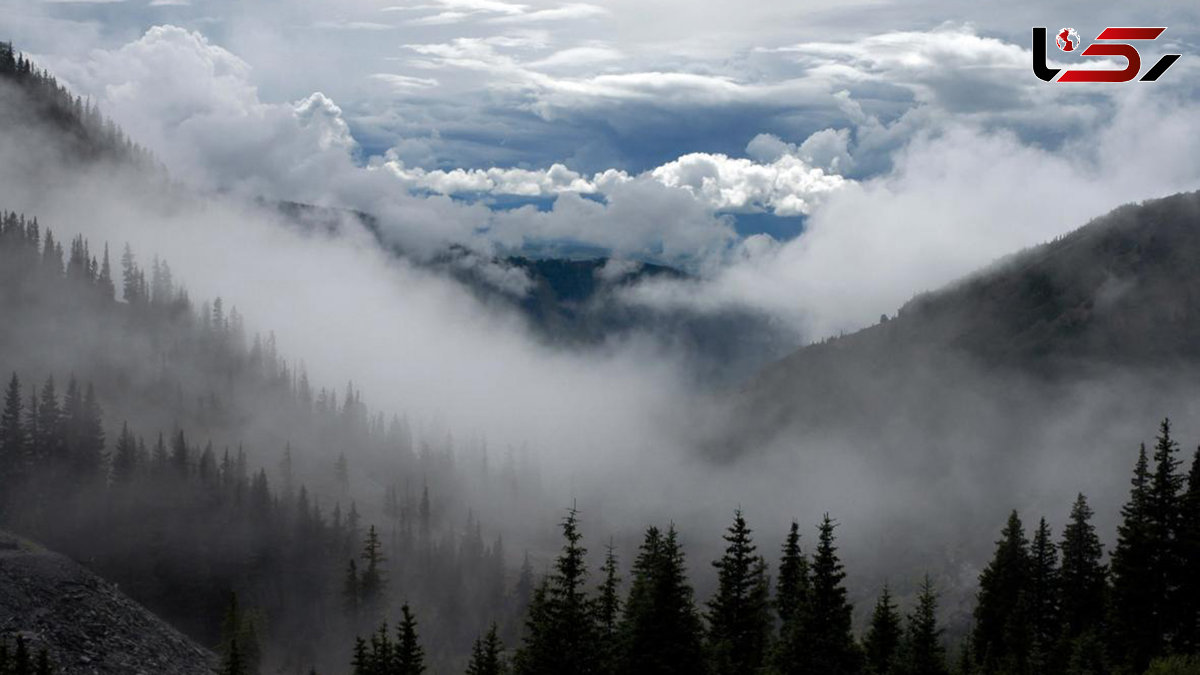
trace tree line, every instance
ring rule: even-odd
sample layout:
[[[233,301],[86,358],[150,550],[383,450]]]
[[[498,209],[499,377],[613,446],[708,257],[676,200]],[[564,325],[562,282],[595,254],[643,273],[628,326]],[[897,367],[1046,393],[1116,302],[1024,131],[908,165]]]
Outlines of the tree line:
[[[563,546],[552,568],[535,587],[519,644],[506,652],[493,628],[477,639],[466,671],[469,675],[636,674],[903,675],[1128,675],[1196,675],[1200,663],[1200,448],[1184,474],[1168,420],[1163,421],[1152,453],[1139,448],[1128,502],[1124,505],[1115,548],[1107,560],[1085,495],[1076,496],[1065,528],[1057,540],[1043,517],[1029,539],[1017,511],[1010,513],[990,561],[980,574],[972,628],[951,659],[938,614],[938,592],[929,574],[922,580],[916,601],[904,617],[885,581],[861,640],[856,634],[835,538],[836,523],[826,514],[817,528],[817,544],[810,556],[801,551],[799,528],[794,521],[781,547],[774,584],[740,509],[725,533],[726,553],[716,561],[717,591],[702,607],[696,602],[675,526],[648,528],[633,563],[629,585],[623,586],[616,554],[610,545],[594,580],[588,567],[576,508],[569,509],[561,525]],[[358,638],[353,675],[409,675],[423,672],[413,618],[406,606],[398,640],[391,641],[385,624],[368,639]]]

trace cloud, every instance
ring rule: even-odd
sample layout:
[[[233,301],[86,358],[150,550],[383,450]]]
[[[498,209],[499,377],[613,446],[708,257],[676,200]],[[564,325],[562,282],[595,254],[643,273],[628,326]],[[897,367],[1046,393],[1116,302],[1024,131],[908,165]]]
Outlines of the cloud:
[[[377,22],[365,21],[354,21],[339,20],[335,21],[318,21],[313,24],[314,28],[334,30],[365,31],[384,31],[396,29],[394,25]]]
[[[737,212],[769,211],[781,216],[807,215],[814,203],[825,195],[841,188],[845,181],[842,177],[813,167],[794,154],[783,154],[769,164],[758,164],[748,159],[732,158],[720,154],[692,153],[652,170],[651,175],[665,185],[684,188],[718,210]]]
[[[781,216],[804,215],[827,194],[841,188],[846,179],[811,165],[798,154],[802,150],[775,139],[785,149],[765,163],[718,154],[691,153],[634,177],[623,171],[611,169],[586,177],[558,163],[545,170],[510,168],[431,170],[405,166],[404,162],[393,156],[383,165],[410,189],[423,190],[449,195],[489,194],[534,197],[553,197],[565,193],[610,195],[617,186],[636,180],[652,181],[667,187],[683,190],[712,212],[769,212]],[[833,133],[833,138],[844,140],[844,134]],[[817,140],[828,145],[823,133]],[[835,157],[829,162],[836,165],[839,158]]]
[[[507,15],[490,19],[491,23],[529,23],[549,21],[560,21],[584,19],[607,15],[609,11],[602,7],[595,5],[583,3],[571,3],[559,7]]]
[[[421,26],[453,24],[479,18],[488,23],[498,24],[515,23],[531,23],[587,19],[608,14],[608,10],[598,6],[584,3],[570,3],[555,7],[538,9],[528,5],[497,0],[438,0],[431,4],[418,4],[406,6],[391,6],[382,10],[389,12],[430,11],[434,12],[409,20],[408,25]]]
[[[386,83],[391,87],[398,90],[421,89],[435,87],[439,84],[438,80],[433,78],[425,78],[403,75],[388,73],[373,73],[370,78]]]
[[[1197,104],[1171,96],[1136,93],[1119,100],[1116,116],[1098,123],[1089,135],[1052,149],[1025,143],[1013,131],[991,129],[966,121],[943,120],[937,131],[923,130],[900,149],[889,172],[864,181],[848,181],[813,208],[802,235],[783,244],[756,237],[743,241],[732,263],[701,284],[680,284],[662,280],[631,290],[630,299],[656,306],[715,310],[732,306],[756,307],[791,323],[808,340],[857,329],[896,309],[916,293],[941,287],[1016,250],[1052,239],[1121,204],[1200,187],[1200,121]],[[751,144],[761,158],[781,148],[770,137]]]

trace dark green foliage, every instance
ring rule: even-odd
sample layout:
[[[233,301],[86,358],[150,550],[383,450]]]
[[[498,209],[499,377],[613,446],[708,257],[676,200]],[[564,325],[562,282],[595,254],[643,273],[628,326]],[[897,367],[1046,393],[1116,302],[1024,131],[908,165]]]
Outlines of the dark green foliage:
[[[1061,563],[1059,578],[1059,606],[1065,639],[1072,640],[1085,632],[1098,630],[1102,624],[1105,612],[1106,580],[1106,570],[1102,562],[1103,547],[1091,521],[1093,513],[1083,494],[1079,494],[1071,510],[1069,523],[1064,529],[1060,545]]]
[[[762,667],[766,655],[771,623],[769,591],[765,559],[755,554],[756,548],[751,538],[752,531],[747,525],[741,511],[736,510],[733,522],[724,537],[728,545],[724,556],[712,564],[718,570],[718,590],[708,604],[708,650],[713,672],[719,674],[753,673]]]
[[[694,605],[692,588],[687,579],[684,557],[673,524],[664,535],[656,526],[648,528],[633,567],[633,577],[622,623],[622,672],[656,675],[674,674],[685,675],[704,673],[706,669],[703,657],[701,622]]]
[[[425,671],[424,658],[424,651],[419,642],[417,631],[417,622],[406,602],[401,609],[401,621],[397,629],[397,641],[393,652],[394,660],[394,667],[389,671],[389,675],[420,675]]]
[[[846,574],[837,553],[834,534],[835,524],[826,513],[819,527],[818,545],[811,564],[811,593],[802,634],[784,636],[784,640],[796,645],[790,650],[799,658],[793,664],[802,666],[798,672],[824,673],[834,675],[857,672],[861,665],[861,653],[852,635],[852,607],[848,601],[844,581]]]
[[[600,671],[607,673],[617,673],[619,653],[621,608],[620,585],[621,581],[615,550],[610,540],[606,550],[605,561],[601,568],[602,578],[595,603],[596,623],[600,642],[601,662]]]
[[[1148,500],[1149,534],[1153,547],[1152,551],[1153,561],[1149,589],[1156,604],[1155,628],[1164,644],[1169,645],[1176,642],[1180,616],[1179,593],[1182,577],[1194,575],[1196,570],[1183,570],[1179,537],[1182,521],[1182,502],[1186,477],[1179,472],[1181,461],[1177,456],[1179,445],[1171,437],[1169,419],[1163,419],[1152,458],[1153,470]]]
[[[1060,580],[1057,548],[1053,542],[1050,529],[1044,518],[1040,521],[1030,549],[1030,575],[1027,588],[1031,641],[1030,667],[1036,672],[1056,671],[1061,669],[1058,659],[1058,640],[1062,631],[1059,603]]]
[[[901,618],[897,607],[893,600],[888,585],[885,583],[874,608],[869,628],[864,641],[864,653],[867,672],[871,675],[892,675],[898,672],[899,649],[902,636]]]
[[[1116,657],[1139,672],[1145,668],[1162,646],[1162,635],[1158,625],[1160,610],[1154,590],[1155,567],[1159,545],[1153,540],[1150,510],[1151,479],[1146,449],[1141,446],[1135,467],[1129,501],[1122,507],[1122,521],[1118,528],[1118,540],[1111,559],[1112,578],[1112,651]]]
[[[1181,574],[1178,592],[1179,628],[1176,649],[1189,654],[1200,652],[1200,572],[1200,519],[1200,447],[1194,453],[1187,481],[1187,490],[1182,500],[1179,540],[1180,566]]]
[[[902,671],[908,675],[948,675],[945,659],[945,649],[942,642],[943,629],[937,623],[937,595],[930,578],[927,574],[923,580],[916,608],[908,615],[907,626],[902,647],[903,661]]]
[[[3,409],[0,413],[0,513],[4,510],[3,498],[14,490],[23,481],[27,466],[27,442],[22,413],[23,407],[21,390],[18,376],[13,373],[5,392]]]
[[[260,621],[255,612],[247,612],[241,608],[236,594],[231,594],[222,629],[222,638],[219,652],[222,656],[222,667],[224,675],[257,675],[260,671],[261,654],[260,647]]]
[[[498,636],[496,624],[493,623],[484,637],[476,639],[473,646],[471,657],[466,670],[466,675],[504,675],[507,671],[503,656],[503,647]]]
[[[152,166],[155,162],[149,153],[134,143],[110,120],[105,119],[91,103],[85,104],[63,87],[47,72],[39,68],[29,59],[15,51],[10,43],[0,43],[0,82],[16,83],[26,98],[23,115],[5,120],[6,124],[14,125],[15,130],[23,132],[37,124],[48,125],[58,134],[58,139],[72,160],[88,162],[107,161],[122,162],[140,166]],[[94,269],[89,257],[89,269]]]
[[[38,652],[36,658],[31,656],[24,635],[18,635],[16,639],[16,647],[11,653],[7,637],[0,637],[0,675],[52,675],[55,671],[46,648],[41,648]]]
[[[1028,543],[1018,514],[1013,510],[999,540],[992,560],[980,575],[977,605],[974,613],[976,624],[972,635],[975,657],[983,673],[1028,673],[1031,642],[1027,586],[1031,566]]]
[[[373,620],[382,610],[384,594],[386,587],[386,580],[384,576],[383,563],[385,559],[382,552],[382,545],[375,526],[369,526],[367,537],[364,542],[361,558],[364,562],[363,569],[358,582],[358,606],[363,615]]]
[[[777,615],[784,630],[795,621],[802,620],[810,592],[808,559],[801,552],[799,528],[797,523],[793,520],[783,546],[777,581],[775,603]]]
[[[572,507],[561,524],[565,543],[552,572],[531,603],[525,638],[517,657],[516,666],[517,673],[540,674],[562,673],[581,674],[598,672],[601,660],[599,634],[591,601],[586,594],[587,570],[585,560],[586,550],[582,545],[582,536],[578,529],[577,511]]]
[[[1175,655],[1156,659],[1151,662],[1144,675],[1200,675],[1200,657],[1192,656]]]

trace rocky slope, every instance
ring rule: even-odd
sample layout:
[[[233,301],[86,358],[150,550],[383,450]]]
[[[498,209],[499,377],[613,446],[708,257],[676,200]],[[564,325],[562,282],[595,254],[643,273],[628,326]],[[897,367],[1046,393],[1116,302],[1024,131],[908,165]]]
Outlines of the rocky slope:
[[[213,654],[193,642],[123,594],[113,585],[97,577],[70,560],[9,534],[0,532],[0,635],[12,642],[17,635],[23,636],[34,653],[45,647],[57,672],[65,675],[144,674],[212,675],[217,665]]]

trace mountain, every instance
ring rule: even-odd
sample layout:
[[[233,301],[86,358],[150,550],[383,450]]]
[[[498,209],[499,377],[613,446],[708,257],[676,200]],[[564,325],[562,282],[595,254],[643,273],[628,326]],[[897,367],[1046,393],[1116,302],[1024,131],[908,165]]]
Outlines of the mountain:
[[[294,226],[317,232],[334,233],[346,219],[366,228],[387,251],[414,265],[455,278],[483,302],[518,311],[538,338],[548,344],[566,347],[589,347],[648,333],[677,351],[690,355],[694,375],[698,380],[723,383],[737,382],[771,360],[784,355],[796,345],[792,333],[764,313],[748,308],[727,308],[719,311],[697,312],[682,309],[668,310],[629,303],[622,293],[644,281],[659,279],[687,280],[691,276],[681,269],[659,263],[603,257],[577,258],[549,258],[526,255],[482,255],[456,244],[431,257],[418,256],[396,244],[385,232],[378,218],[369,213],[290,202],[272,204]]]
[[[1200,362],[1200,195],[1193,192],[1121,207],[1054,241],[1017,253],[942,289],[915,297],[891,317],[858,332],[809,345],[762,370],[738,395],[739,429],[765,431],[754,436],[758,441],[785,428],[882,428],[899,419],[936,428],[947,423],[938,417],[972,399],[981,410],[1035,413],[1046,395],[1053,397],[1080,382],[1108,379],[1135,372],[1150,380],[1163,377],[1178,380]]]
[[[7,533],[0,532],[0,638],[12,642],[19,636],[24,639],[30,652],[46,651],[55,672],[64,675],[100,674],[170,673],[174,675],[210,675],[217,665],[215,656],[121,593],[118,587],[95,576],[69,559]]]

